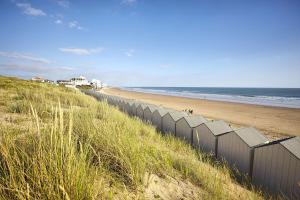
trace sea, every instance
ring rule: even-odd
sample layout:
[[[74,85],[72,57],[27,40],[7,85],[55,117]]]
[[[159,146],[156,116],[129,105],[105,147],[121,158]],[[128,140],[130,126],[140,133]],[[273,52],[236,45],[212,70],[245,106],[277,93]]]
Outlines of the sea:
[[[221,101],[242,103],[262,105],[293,108],[300,108],[300,88],[241,88],[219,87],[126,87],[122,89],[130,91],[134,91],[147,93],[168,95],[175,96],[202,99]]]

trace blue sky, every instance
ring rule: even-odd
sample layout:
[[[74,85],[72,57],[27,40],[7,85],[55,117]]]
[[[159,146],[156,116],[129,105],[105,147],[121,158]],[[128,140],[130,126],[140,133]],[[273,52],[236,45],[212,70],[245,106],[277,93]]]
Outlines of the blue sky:
[[[83,75],[89,78],[98,78],[111,85],[118,86],[212,86],[235,87],[300,87],[300,1],[296,0],[248,0],[180,0],[176,1],[166,0],[73,0],[0,0],[0,74],[16,76],[27,78],[37,75],[56,80],[69,78],[75,76]]]

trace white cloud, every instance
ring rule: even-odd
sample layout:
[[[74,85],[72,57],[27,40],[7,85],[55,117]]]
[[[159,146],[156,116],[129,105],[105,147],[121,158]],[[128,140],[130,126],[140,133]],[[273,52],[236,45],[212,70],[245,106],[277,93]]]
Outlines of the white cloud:
[[[126,51],[125,50],[124,54],[129,57],[132,57],[134,55],[135,51],[134,49],[130,49]]]
[[[91,49],[75,48],[60,48],[59,50],[63,52],[70,53],[77,55],[89,55],[93,54],[100,53],[105,49],[103,48],[97,48]]]
[[[54,23],[58,24],[62,24],[63,23],[62,20],[58,19],[57,20],[56,19]]]
[[[137,2],[137,0],[122,0],[121,4],[122,2],[122,4],[131,5]]]
[[[65,67],[60,67],[60,69],[68,71],[74,71],[76,69],[72,67],[63,66]]]
[[[19,53],[13,52],[6,52],[0,51],[0,56],[5,57],[19,59],[27,60],[33,62],[37,62],[47,64],[51,63],[52,62],[44,58],[36,57],[29,55],[27,55]]]
[[[59,6],[67,8],[70,6],[70,2],[67,0],[58,0],[57,3]]]
[[[77,69],[70,67],[65,67],[43,66],[35,65],[17,64],[0,64],[0,70],[11,71],[32,72],[30,73],[43,73],[60,72],[74,71]]]
[[[69,26],[70,28],[74,28],[79,30],[83,30],[83,27],[79,25],[80,24],[76,21],[71,21],[70,23],[69,21]]]
[[[32,4],[26,3],[17,3],[16,6],[20,8],[21,10],[22,8],[23,13],[27,15],[34,16],[46,16],[46,13],[40,9],[34,8],[30,5]]]

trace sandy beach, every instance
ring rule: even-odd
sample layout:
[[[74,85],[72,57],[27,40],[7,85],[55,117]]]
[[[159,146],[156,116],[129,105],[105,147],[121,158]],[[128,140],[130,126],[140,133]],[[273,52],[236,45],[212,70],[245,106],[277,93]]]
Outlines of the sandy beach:
[[[254,127],[260,130],[270,138],[279,138],[289,136],[300,135],[300,109],[265,106],[248,104],[226,102],[209,100],[205,100],[181,97],[170,96],[145,93],[122,90],[118,88],[106,88],[101,90],[104,93],[141,101],[161,106],[172,108],[177,110],[192,109],[195,114],[199,114],[211,119],[221,119],[233,125],[233,127],[250,126]]]

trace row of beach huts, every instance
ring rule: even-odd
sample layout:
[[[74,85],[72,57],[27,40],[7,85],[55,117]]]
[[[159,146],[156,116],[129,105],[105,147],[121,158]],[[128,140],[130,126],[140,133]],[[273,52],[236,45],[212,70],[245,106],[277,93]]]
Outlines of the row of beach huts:
[[[133,100],[104,94],[90,90],[85,93],[92,96],[100,100],[105,100],[110,104],[116,106],[122,111],[129,115],[138,117],[143,120],[150,123],[163,133],[167,134],[171,134],[184,140],[195,148],[207,153],[213,154],[217,159],[224,160],[232,167],[238,170],[243,174],[249,177],[254,185],[260,186],[265,190],[274,194],[279,194],[283,196],[287,199],[300,199],[300,137],[291,137],[270,142],[264,135],[254,128],[251,127],[234,130],[225,122],[221,120],[215,120],[209,121],[203,117],[198,115],[190,115],[185,112],[178,111]]]

